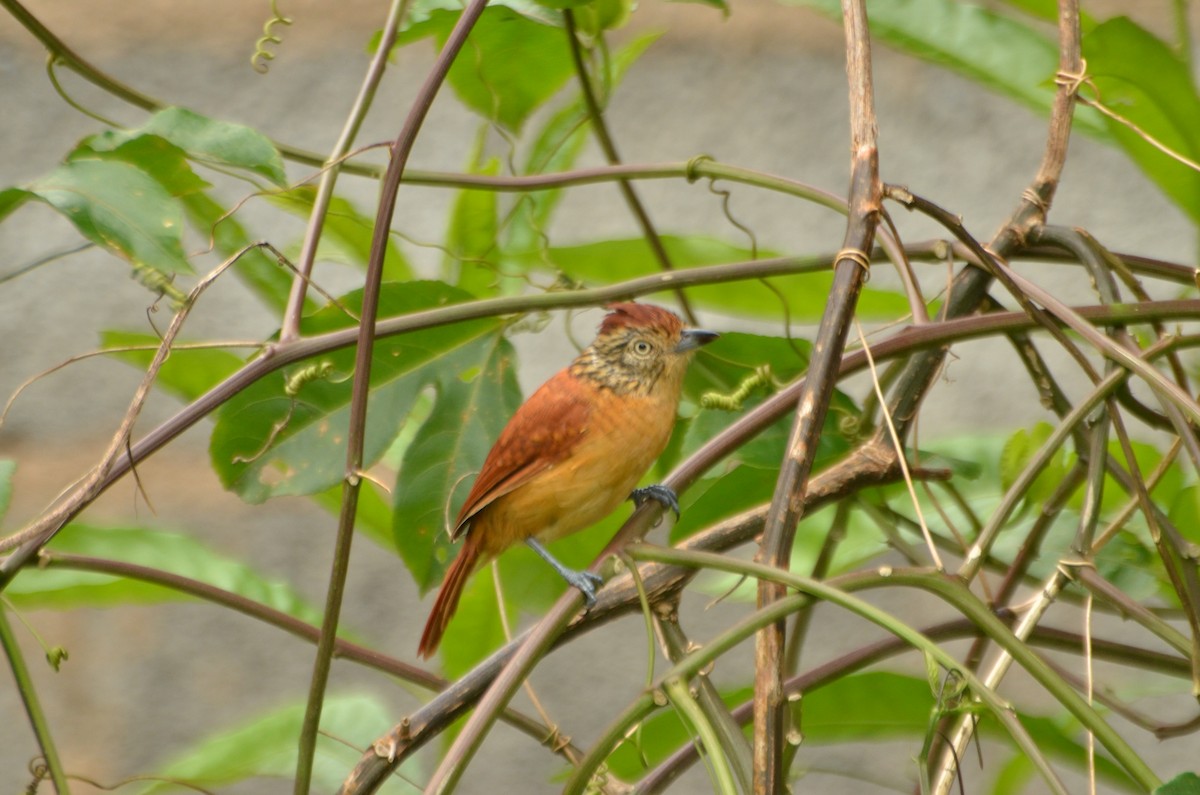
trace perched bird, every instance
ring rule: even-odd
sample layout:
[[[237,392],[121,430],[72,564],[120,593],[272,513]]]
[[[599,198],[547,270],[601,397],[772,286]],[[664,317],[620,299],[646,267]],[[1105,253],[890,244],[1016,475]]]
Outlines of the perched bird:
[[[542,544],[589,527],[631,498],[637,504],[654,498],[678,513],[677,497],[665,486],[634,487],[664,449],[673,428],[686,367],[694,351],[719,336],[712,332],[685,328],[677,315],[658,307],[628,302],[609,305],[596,339],[570,365],[553,376],[527,399],[501,432],[456,519],[453,538],[465,535],[465,541],[447,572],[421,638],[418,653],[425,658],[434,653],[455,610],[466,581],[472,573],[519,541],[528,544],[592,605],[601,579],[591,572],[571,570],[556,560]]]

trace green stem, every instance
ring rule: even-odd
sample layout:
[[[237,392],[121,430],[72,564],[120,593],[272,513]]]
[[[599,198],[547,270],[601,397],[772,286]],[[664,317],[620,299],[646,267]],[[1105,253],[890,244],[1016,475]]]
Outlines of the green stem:
[[[1107,375],[1085,399],[1074,407],[1036,452],[1006,492],[1000,504],[992,513],[987,524],[968,552],[958,572],[958,576],[966,581],[971,581],[978,572],[992,545],[1010,515],[1027,493],[1035,480],[1066,440],[1097,406],[1101,404],[1130,374],[1124,370],[1118,370]]]
[[[689,691],[687,681],[680,677],[673,677],[664,684],[664,689],[673,704],[698,733],[711,765],[717,791],[725,795],[737,795],[737,789],[729,763],[723,751],[715,729],[699,705]]]
[[[718,756],[718,748],[723,752],[722,761],[731,765],[743,792],[752,793],[753,767],[751,750],[746,737],[738,723],[734,720],[707,672],[701,670],[696,677],[696,693],[694,701],[712,735],[711,741],[702,737],[706,749],[711,756]],[[689,644],[677,620],[677,611],[673,611],[669,617],[659,617],[658,622],[667,654],[673,664],[687,655]]]
[[[931,572],[900,570],[882,570],[877,574],[858,577],[853,590],[896,585],[921,589],[938,596],[978,626],[1002,647],[1089,731],[1093,732],[1117,762],[1148,792],[1162,783],[1149,767],[1070,685],[1059,677],[958,579]],[[635,544],[626,550],[633,559],[688,566],[710,568],[760,578],[771,578],[781,584],[848,609],[912,643],[916,648],[934,655],[940,665],[961,675],[980,699],[991,708],[1022,748],[1028,752],[1020,735],[1028,736],[1011,714],[1011,708],[945,652],[891,615],[849,595],[845,591],[770,567],[713,554]]]
[[[7,613],[3,605],[0,605],[0,644],[7,658],[30,723],[56,791],[60,795],[68,795],[69,788],[51,732],[22,653],[7,617]]]

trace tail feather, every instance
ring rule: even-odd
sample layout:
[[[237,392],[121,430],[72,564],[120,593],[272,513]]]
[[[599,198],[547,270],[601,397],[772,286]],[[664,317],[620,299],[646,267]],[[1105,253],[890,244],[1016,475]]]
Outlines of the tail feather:
[[[480,555],[479,545],[473,536],[468,535],[457,556],[447,571],[424,629],[418,649],[418,655],[424,658],[430,657],[434,654],[449,623],[455,612],[467,580],[476,568]]]

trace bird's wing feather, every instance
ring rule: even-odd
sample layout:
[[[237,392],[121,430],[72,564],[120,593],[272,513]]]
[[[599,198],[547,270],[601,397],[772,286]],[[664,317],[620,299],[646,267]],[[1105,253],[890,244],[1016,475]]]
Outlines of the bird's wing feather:
[[[590,402],[583,393],[588,387],[564,369],[550,379],[523,404],[509,421],[486,458],[483,467],[457,517],[453,537],[459,537],[472,517],[495,500],[526,483],[540,473],[566,458],[586,431],[590,410]]]

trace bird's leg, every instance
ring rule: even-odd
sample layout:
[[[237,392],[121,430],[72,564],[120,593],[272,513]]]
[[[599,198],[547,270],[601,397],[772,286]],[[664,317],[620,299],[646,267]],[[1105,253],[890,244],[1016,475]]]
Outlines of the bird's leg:
[[[583,570],[575,570],[567,567],[559,561],[539,542],[534,537],[528,537],[525,542],[554,569],[567,583],[580,591],[584,597],[588,608],[592,607],[596,601],[595,591],[598,586],[602,585],[604,581],[602,577],[589,571]]]
[[[648,486],[634,489],[629,498],[639,507],[648,500],[652,499],[658,502],[664,507],[673,511],[677,519],[680,517],[680,508],[677,495],[671,488],[660,484],[655,484]]]

